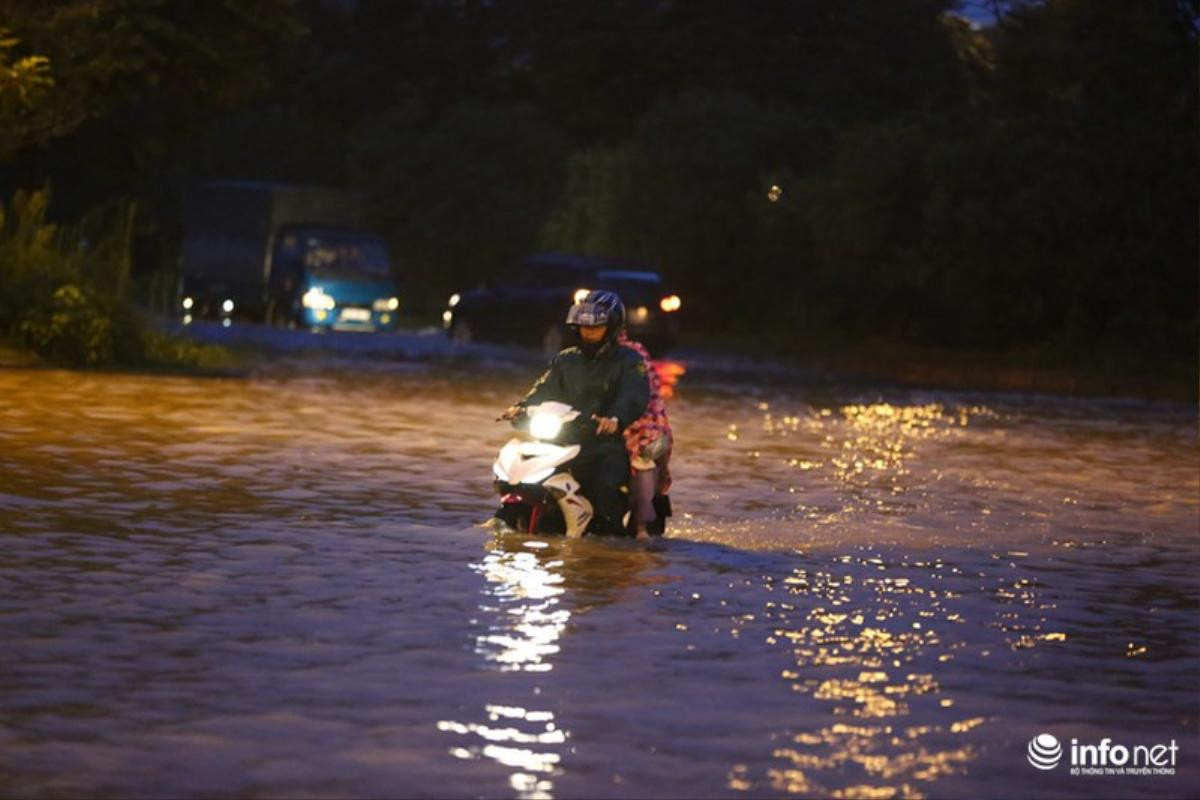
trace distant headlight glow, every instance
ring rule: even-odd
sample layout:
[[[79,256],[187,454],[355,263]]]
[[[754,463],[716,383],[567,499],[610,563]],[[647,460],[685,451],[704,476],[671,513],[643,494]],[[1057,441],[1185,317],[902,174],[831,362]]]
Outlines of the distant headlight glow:
[[[399,299],[395,297],[376,299],[373,303],[373,310],[381,312],[386,311],[394,311],[398,309],[399,305]]]
[[[673,312],[679,310],[682,304],[680,298],[676,295],[671,295],[663,298],[660,302],[661,309],[665,312]]]
[[[223,312],[227,313],[232,313],[234,309],[234,302],[230,299],[225,299],[222,304],[222,308]]]
[[[183,298],[181,304],[183,309],[187,310],[191,310],[194,306],[194,299],[189,296]]]
[[[455,307],[461,300],[461,297],[459,293],[455,293],[450,296],[448,302],[448,306],[451,308]]]

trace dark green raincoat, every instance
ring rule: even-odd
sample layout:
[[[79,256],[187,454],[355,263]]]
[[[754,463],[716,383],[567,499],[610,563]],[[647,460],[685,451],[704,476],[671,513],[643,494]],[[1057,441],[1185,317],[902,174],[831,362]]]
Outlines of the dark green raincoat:
[[[593,416],[618,418],[617,433],[600,436],[588,434],[578,439],[583,449],[569,467],[595,509],[593,532],[610,535],[623,535],[626,531],[622,520],[628,508],[629,463],[622,432],[644,413],[651,395],[645,363],[638,352],[610,341],[592,357],[577,347],[567,348],[558,354],[519,405],[523,407],[553,401],[566,403],[579,410],[583,421],[590,421]],[[590,432],[595,432],[593,421],[583,427]]]

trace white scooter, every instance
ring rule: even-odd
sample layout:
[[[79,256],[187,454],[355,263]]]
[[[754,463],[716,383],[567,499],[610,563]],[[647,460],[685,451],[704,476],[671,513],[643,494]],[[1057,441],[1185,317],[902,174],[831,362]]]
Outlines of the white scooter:
[[[528,431],[532,440],[513,438],[502,447],[493,465],[496,487],[501,496],[501,504],[493,516],[500,523],[511,530],[532,534],[564,534],[572,539],[583,536],[594,514],[591,502],[580,493],[580,485],[569,470],[569,464],[580,452],[580,445],[554,443],[566,427],[579,424],[580,412],[567,404],[551,401],[527,408],[522,419],[513,424]]]

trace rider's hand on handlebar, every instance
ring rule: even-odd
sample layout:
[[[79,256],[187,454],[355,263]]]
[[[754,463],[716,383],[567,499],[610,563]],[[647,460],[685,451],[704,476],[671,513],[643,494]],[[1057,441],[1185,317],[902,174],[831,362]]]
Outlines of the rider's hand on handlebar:
[[[617,417],[603,417],[593,414],[592,417],[597,422],[596,435],[615,434],[618,430],[619,423]]]

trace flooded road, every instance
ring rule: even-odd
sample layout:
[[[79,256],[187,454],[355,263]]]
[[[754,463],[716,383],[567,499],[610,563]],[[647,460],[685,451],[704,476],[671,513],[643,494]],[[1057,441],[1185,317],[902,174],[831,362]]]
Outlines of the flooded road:
[[[872,389],[791,380],[763,386],[692,368],[670,406],[677,437],[673,525],[661,543],[497,537],[478,526],[491,512],[490,461],[510,433],[492,419],[536,377],[534,365],[463,367],[333,363],[277,365],[250,378],[187,378],[0,370],[0,793],[7,797],[115,796],[300,797],[1182,797],[1200,795],[1200,556],[1200,458],[1194,409],[1169,405]],[[1118,774],[1070,774],[1075,748],[1107,740],[1155,763],[1140,774],[1129,757]],[[1054,768],[1034,768],[1027,754],[1049,759],[1045,733],[1063,748]]]

